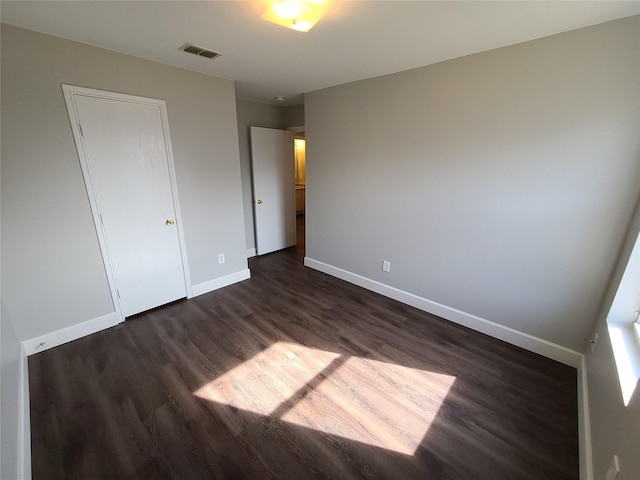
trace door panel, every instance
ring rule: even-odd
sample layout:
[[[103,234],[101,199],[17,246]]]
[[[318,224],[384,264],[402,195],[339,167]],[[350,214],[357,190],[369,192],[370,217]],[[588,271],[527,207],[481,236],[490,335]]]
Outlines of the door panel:
[[[83,143],[110,260],[124,316],[132,315],[186,296],[186,286],[179,237],[175,222],[176,217],[161,113],[158,105],[76,95],[76,105],[81,127]]]
[[[256,253],[260,255],[292,246],[296,244],[295,205],[295,172],[293,132],[281,130],[257,127],[250,127],[254,198],[254,208],[256,239]]]

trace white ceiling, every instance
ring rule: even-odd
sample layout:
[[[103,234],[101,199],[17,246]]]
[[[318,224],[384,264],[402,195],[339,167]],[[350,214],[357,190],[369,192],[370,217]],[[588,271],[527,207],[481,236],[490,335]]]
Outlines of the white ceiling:
[[[285,105],[302,103],[302,93],[343,83],[405,70],[640,13],[640,1],[397,1],[332,1],[328,14],[309,33],[302,33],[267,23],[259,18],[267,4],[263,1],[13,1],[1,0],[0,18],[6,23],[200,72],[236,80],[236,96],[271,103],[277,95],[286,97]],[[210,60],[179,51],[179,47],[188,42],[222,53],[222,57]]]

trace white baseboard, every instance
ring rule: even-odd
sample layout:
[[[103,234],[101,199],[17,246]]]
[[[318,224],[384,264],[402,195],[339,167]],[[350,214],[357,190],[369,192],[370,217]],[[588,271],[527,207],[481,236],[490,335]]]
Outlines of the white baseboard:
[[[31,450],[29,385],[28,356],[66,343],[119,324],[122,320],[116,312],[112,313],[37,337],[21,342],[21,353],[19,395],[19,420],[18,443],[18,479],[23,480],[31,480]]]
[[[582,354],[581,364],[578,368],[578,407],[579,447],[580,469],[580,480],[593,480],[593,466],[591,437],[589,407],[587,377],[586,356]]]
[[[506,342],[552,359],[575,368],[580,368],[582,355],[578,352],[539,338],[456,309],[424,298],[382,283],[310,258],[305,256],[304,265],[306,266],[362,287],[445,319]]]
[[[22,342],[22,344],[27,356],[49,349],[117,325],[123,321],[115,311],[106,315],[93,319],[68,327],[37,337]]]
[[[246,257],[249,258],[255,257],[257,255],[256,248],[251,248],[246,250]]]
[[[516,330],[418,296],[316,260],[305,256],[304,262],[306,266],[362,287],[453,322],[464,326],[557,361],[577,369],[578,380],[577,384],[578,392],[580,476],[580,480],[593,480],[592,456],[587,381],[586,362],[583,354],[567,348]]]
[[[17,447],[18,457],[18,479],[23,480],[31,480],[31,458],[30,415],[29,386],[28,363],[28,356],[23,343],[21,346],[21,356],[19,370],[19,382],[18,391],[19,399],[18,412],[19,418],[18,423],[18,443]]]
[[[250,269],[245,269],[240,271],[193,286],[193,297],[198,296],[224,287],[250,278]]]
[[[28,367],[28,356],[32,355],[117,325],[123,321],[116,312],[112,313],[34,338],[21,342],[21,349],[22,355],[20,367],[19,403],[18,460],[18,479],[31,480],[31,455],[29,386]],[[193,286],[193,296],[195,296],[250,278],[250,270],[246,269],[202,284]]]

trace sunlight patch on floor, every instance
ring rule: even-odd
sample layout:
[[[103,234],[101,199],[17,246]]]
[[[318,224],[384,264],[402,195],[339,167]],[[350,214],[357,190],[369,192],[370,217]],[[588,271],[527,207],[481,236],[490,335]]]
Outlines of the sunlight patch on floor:
[[[455,380],[452,376],[364,358],[342,355],[291,343],[279,342],[193,393],[199,397],[262,415],[268,415],[288,423],[412,456],[430,427]]]
[[[292,343],[278,342],[193,393],[199,397],[262,415],[270,415],[282,404],[314,378],[336,359],[340,354],[315,349]]]
[[[455,377],[357,357],[351,357],[329,377],[281,417],[284,421],[408,455],[414,454],[434,420],[454,381]]]

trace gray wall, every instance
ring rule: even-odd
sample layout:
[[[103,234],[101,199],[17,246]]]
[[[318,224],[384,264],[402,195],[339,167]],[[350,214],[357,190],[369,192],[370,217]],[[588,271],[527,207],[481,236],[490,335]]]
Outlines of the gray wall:
[[[640,17],[633,17],[387,76],[356,82],[305,94],[307,153],[307,256],[345,270],[578,351],[595,321],[618,251],[640,194],[639,127],[640,101]],[[392,262],[390,274],[380,271],[383,258]]]
[[[19,379],[21,355],[21,348],[10,318],[2,300],[0,318],[0,366],[1,370],[0,381],[0,479],[14,479],[18,477],[18,446],[19,410]]]
[[[255,233],[253,211],[252,176],[249,127],[254,126],[273,128],[286,128],[285,113],[283,107],[237,98],[236,103],[240,161],[242,176],[242,188],[246,242],[246,250],[255,249]]]
[[[639,204],[620,252],[619,259],[596,325],[594,330],[598,335],[598,341],[592,354],[588,349],[586,355],[588,395],[593,456],[594,479],[605,478],[608,466],[614,454],[619,455],[622,479],[640,478],[640,457],[638,453],[638,432],[640,432],[640,389],[638,385],[628,405],[624,405],[606,321],[609,309],[612,304],[640,229],[640,206]],[[629,312],[629,319],[637,307],[635,304]]]
[[[304,105],[297,105],[295,106],[283,107],[284,118],[286,123],[287,127],[296,127],[305,125],[304,110]]]
[[[247,268],[245,248],[234,86],[233,82],[156,63],[2,24],[2,286],[4,299],[20,340],[28,339],[107,314],[114,311],[61,88],[64,83],[166,100],[191,278],[191,284],[197,285]],[[217,253],[226,253],[226,263],[218,266]]]

